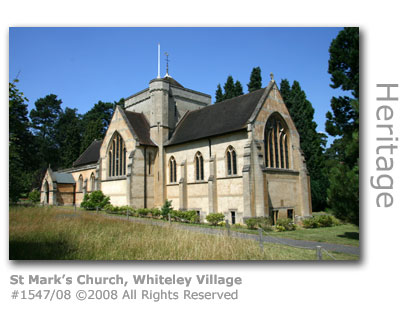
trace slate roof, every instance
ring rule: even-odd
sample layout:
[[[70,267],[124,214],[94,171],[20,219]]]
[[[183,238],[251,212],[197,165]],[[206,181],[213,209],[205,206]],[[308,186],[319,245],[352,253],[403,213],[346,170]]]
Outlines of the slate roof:
[[[164,76],[166,77],[162,78],[164,80],[168,82],[169,82],[169,84],[175,87],[185,88],[181,85],[181,84],[171,77],[169,76]]]
[[[136,134],[138,138],[141,145],[145,145],[156,146],[152,141],[150,138],[150,126],[147,120],[143,114],[141,113],[134,112],[130,111],[124,111],[125,114],[129,122]]]
[[[246,128],[247,122],[253,113],[259,101],[267,88],[263,88],[241,96],[230,99],[196,110],[187,113],[177,127],[172,137],[166,145],[173,145],[227,133],[237,131]]]
[[[74,179],[70,173],[65,173],[53,172],[52,175],[53,181],[56,181],[57,183],[66,184],[75,184],[75,180]]]
[[[94,140],[90,145],[79,157],[73,164],[73,167],[83,166],[84,165],[98,162],[100,154],[100,149],[102,144],[102,140],[96,141],[98,140]]]

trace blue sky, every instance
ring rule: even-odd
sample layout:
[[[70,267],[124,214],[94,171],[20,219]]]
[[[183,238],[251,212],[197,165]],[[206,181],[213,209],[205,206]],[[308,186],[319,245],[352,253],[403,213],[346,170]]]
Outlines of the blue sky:
[[[315,109],[315,120],[318,125],[318,131],[325,131],[325,114],[330,108],[331,96],[343,94],[340,90],[330,89],[330,76],[327,72],[329,55],[328,50],[331,42],[342,28],[10,28],[9,41],[9,79],[14,79],[19,72],[19,88],[29,100],[29,109],[33,108],[35,100],[51,93],[56,94],[63,102],[63,107],[77,108],[82,114],[89,110],[99,100],[111,102],[127,97],[147,87],[150,80],[157,77],[157,44],[161,43],[161,75],[165,75],[166,69],[164,51],[169,53],[169,74],[185,87],[210,94],[213,102],[217,83],[223,85],[228,75],[241,82],[246,93],[252,67],[260,66],[262,72],[263,86],[267,85],[272,71],[278,84],[286,77],[291,83],[297,79]]]

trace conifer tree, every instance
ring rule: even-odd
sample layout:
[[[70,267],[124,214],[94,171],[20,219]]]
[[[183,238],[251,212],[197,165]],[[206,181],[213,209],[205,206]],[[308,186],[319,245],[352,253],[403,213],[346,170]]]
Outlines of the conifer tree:
[[[103,138],[108,127],[114,111],[116,106],[112,103],[99,101],[88,112],[84,114],[82,122],[83,132],[83,139],[81,145],[81,153],[95,140],[99,140]]]
[[[59,153],[59,166],[65,168],[71,166],[73,162],[77,159],[80,154],[81,142],[81,121],[80,117],[77,112],[77,109],[67,108],[61,113],[58,120],[56,124],[56,140],[58,145]]]
[[[254,91],[262,88],[262,82],[261,71],[260,67],[254,67],[252,71],[250,77],[250,82],[247,84],[249,93]]]
[[[328,202],[335,215],[339,218],[353,223],[359,225],[359,28],[344,28],[332,42],[329,49],[330,57],[328,71],[331,74],[332,88],[340,88],[345,91],[349,92],[352,96],[333,97],[331,101],[332,112],[327,113],[326,131],[332,136],[336,138],[327,153],[330,158],[327,165],[331,167],[329,175],[330,185],[328,189]]]
[[[243,88],[241,84],[238,80],[236,80],[235,85],[235,95],[236,97],[242,95],[243,95]]]
[[[232,76],[230,75],[229,75],[224,86],[224,100],[233,98],[234,96],[235,98],[235,93],[236,93],[234,81]]]
[[[221,86],[220,87],[220,83],[219,85],[218,83],[215,95],[216,103],[223,101],[224,97]]]
[[[57,96],[53,94],[49,94],[43,98],[38,99],[35,103],[35,109],[31,110],[30,116],[35,135],[35,139],[38,150],[37,160],[40,168],[47,168],[49,164],[53,167],[58,166],[59,156],[56,139],[56,122],[62,110],[61,106],[62,100],[57,99]]]
[[[325,173],[325,167],[324,148],[326,141],[326,136],[316,132],[317,125],[314,119],[314,109],[311,103],[307,99],[305,92],[301,88],[299,82],[294,81],[290,89],[288,79],[283,79],[280,85],[280,92],[294,122],[300,137],[300,145],[304,155],[310,176],[312,202],[314,211],[319,211],[325,209],[326,203],[326,190],[328,186],[328,182]]]

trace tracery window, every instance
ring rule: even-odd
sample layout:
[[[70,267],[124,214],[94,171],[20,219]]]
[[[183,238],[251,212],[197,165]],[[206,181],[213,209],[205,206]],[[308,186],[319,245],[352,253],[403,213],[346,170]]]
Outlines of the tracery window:
[[[265,132],[265,161],[266,167],[275,168],[289,169],[289,157],[288,146],[289,144],[287,131],[285,123],[278,115],[272,115],[268,120],[266,125]]]
[[[226,151],[226,161],[227,175],[229,176],[238,174],[237,173],[237,166],[236,153],[233,147],[231,146],[229,146]]]
[[[204,172],[203,161],[203,157],[201,153],[199,152],[197,152],[195,156],[195,162],[196,180],[199,181],[204,180]]]
[[[126,149],[125,144],[120,134],[116,132],[113,137],[109,151],[108,158],[109,158],[108,163],[109,168],[108,169],[108,173],[110,177],[115,176],[121,176],[126,174]]]
[[[172,156],[169,161],[169,169],[170,174],[169,179],[170,183],[175,183],[177,180],[176,163],[175,158]]]

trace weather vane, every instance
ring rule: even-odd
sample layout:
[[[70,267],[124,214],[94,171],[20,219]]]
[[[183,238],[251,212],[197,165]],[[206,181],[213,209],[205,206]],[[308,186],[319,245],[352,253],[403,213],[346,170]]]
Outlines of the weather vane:
[[[168,66],[169,62],[169,57],[168,59],[169,54],[167,52],[163,53],[166,55],[166,76],[169,76]]]

